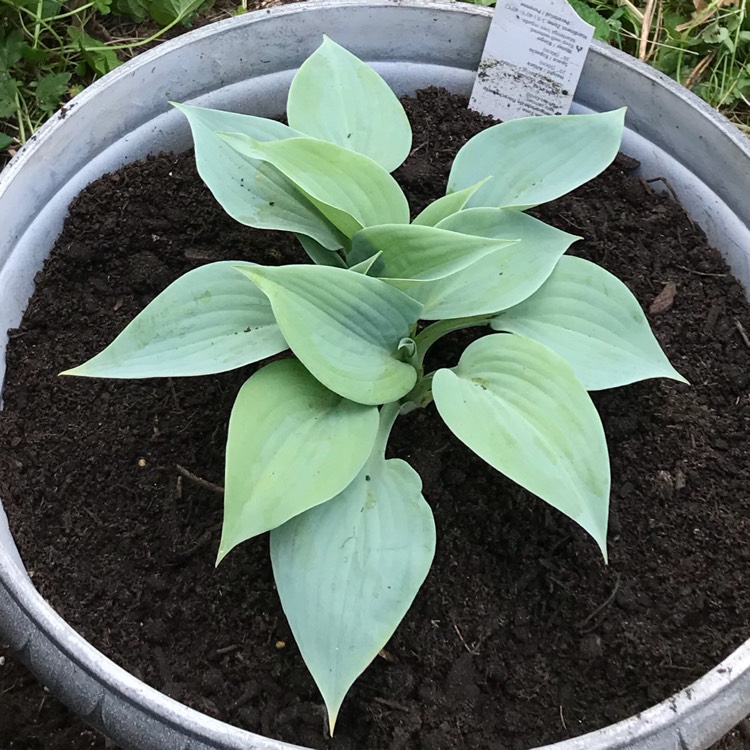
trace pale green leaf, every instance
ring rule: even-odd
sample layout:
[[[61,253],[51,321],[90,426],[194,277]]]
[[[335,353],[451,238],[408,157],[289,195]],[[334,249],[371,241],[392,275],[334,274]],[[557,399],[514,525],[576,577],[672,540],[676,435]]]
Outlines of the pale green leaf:
[[[376,440],[379,422],[377,407],[352,403],[322,386],[296,359],[285,359],[267,365],[250,377],[240,390],[231,413],[227,440],[223,530],[217,563],[234,547],[244,541],[283,524],[295,516],[334,497],[352,482],[368,459]]]
[[[323,246],[315,240],[302,234],[295,235],[310,259],[316,264],[344,268],[346,265],[341,255],[335,250],[331,250]]]
[[[85,363],[61,374],[94,377],[119,378],[138,378],[203,375],[231,370],[284,351],[288,346],[276,322],[268,298],[250,280],[237,272],[238,263],[226,261],[208,264],[188,272],[170,285],[136,316],[108,347]],[[250,269],[254,264],[241,264]]]
[[[461,191],[448,193],[435,201],[428,206],[416,217],[412,223],[416,225],[435,226],[441,221],[451,215],[463,209],[469,200],[474,194],[489,178],[487,178],[476,184]]]
[[[346,240],[343,236],[290,180],[269,164],[243,156],[217,134],[226,130],[262,141],[293,138],[299,136],[298,132],[274,120],[180,104],[174,104],[187,118],[191,128],[195,145],[195,158],[198,172],[216,199],[230,216],[242,224],[263,229],[271,229],[295,232],[312,238],[326,248],[334,250],[342,246]]]
[[[610,473],[605,435],[597,412],[586,391],[565,361],[543,345],[521,336],[495,333],[477,340],[468,346],[455,368],[437,370],[432,381],[433,396],[439,413],[453,433],[473,451],[493,467],[570,517],[593,536],[606,558],[606,538],[610,485]]]
[[[409,223],[409,207],[403,192],[391,175],[372,159],[332,143],[311,138],[294,138],[262,142],[248,135],[225,132],[222,136],[239,154],[266,162],[274,167],[297,186],[331,222],[348,238],[361,228],[386,223]]]
[[[347,260],[354,265],[379,253],[379,257],[374,270],[379,277],[390,279],[421,280],[425,281],[444,278],[465,268],[488,254],[513,244],[516,240],[512,237],[502,238],[486,238],[429,226],[394,224],[385,224],[360,230],[352,239],[352,248]]]
[[[301,653],[326,703],[332,734],[343,699],[353,683],[386,644],[411,605],[429,570],[435,551],[435,526],[431,510],[421,494],[421,479],[406,462],[397,459],[385,460],[380,452],[371,458],[354,481],[339,496],[291,520],[271,533],[271,556],[276,583],[284,610]]]
[[[400,101],[378,73],[328,37],[324,37],[323,43],[300,67],[294,78],[288,96],[287,115],[290,125],[309,136],[331,142],[371,158],[389,172],[395,170],[410,153],[412,138],[410,124]]]
[[[380,257],[380,253],[378,252],[362,261],[350,266],[349,270],[367,275],[377,275],[371,272],[378,261]]]
[[[428,320],[437,320],[493,313],[517,304],[536,291],[549,276],[562,255],[577,237],[558,230],[521,212],[504,209],[477,208],[459,211],[440,222],[437,228],[493,239],[513,237],[519,241],[487,255],[464,269],[445,278],[427,282],[389,282],[401,289],[424,305],[421,317]]]
[[[600,114],[527,117],[509,121],[489,128],[472,137],[460,150],[453,163],[448,184],[448,192],[460,191],[487,177],[491,177],[468,201],[468,207],[504,207],[520,209],[527,208],[558,198],[595,177],[611,163],[619,150],[624,124],[625,108]]]
[[[576,257],[563,257],[541,288],[525,301],[505,311],[491,323],[495,330],[518,333],[543,344],[565,359],[573,369],[579,381],[589,390],[611,388],[650,378],[664,377],[687,382],[671,365],[653,334],[639,304],[627,287],[616,277],[594,263]]]
[[[417,374],[414,368],[399,358],[398,345],[403,338],[410,336],[422,306],[381,280],[348,270],[324,266],[290,265],[277,267],[242,269],[268,297],[279,326],[293,352],[319,381],[341,396],[363,404],[379,404],[398,400],[414,386]]]

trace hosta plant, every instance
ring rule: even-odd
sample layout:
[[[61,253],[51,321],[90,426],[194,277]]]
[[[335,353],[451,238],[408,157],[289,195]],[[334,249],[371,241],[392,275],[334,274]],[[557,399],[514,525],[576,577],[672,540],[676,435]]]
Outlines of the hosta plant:
[[[192,128],[199,174],[226,211],[244,225],[293,232],[313,263],[269,266],[246,262],[215,262],[190,271],[158,295],[105,350],[66,374],[110,378],[205,375],[240,367],[290,350],[290,355],[259,368],[241,387],[231,414],[226,447],[225,506],[218,562],[240,543],[270,530],[272,566],[281,601],[302,655],[327,703],[331,732],[347,690],[394,633],[429,571],[435,547],[435,523],[416,471],[404,460],[384,457],[393,421],[431,403],[455,435],[482,459],[581,525],[605,553],[610,475],[605,435],[588,392],[660,376],[683,381],[664,356],[637,301],[619,280],[593,263],[564,254],[576,237],[534,219],[523,210],[554,199],[593,178],[613,160],[622,137],[624,110],[582,116],[536,117],[493,126],[469,140],[455,158],[445,194],[413,219],[401,188],[391,174],[411,152],[411,128],[399,100],[377,73],[327,37],[297,72],[288,95],[288,126],[274,120],[177,104]],[[454,367],[425,371],[425,355],[438,338],[475,325],[488,331],[468,346]]]

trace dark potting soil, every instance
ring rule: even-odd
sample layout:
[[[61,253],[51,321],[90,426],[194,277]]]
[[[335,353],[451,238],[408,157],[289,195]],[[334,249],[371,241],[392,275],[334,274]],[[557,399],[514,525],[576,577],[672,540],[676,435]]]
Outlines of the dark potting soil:
[[[393,639],[355,685],[344,705],[333,741],[325,737],[323,704],[299,655],[275,593],[265,537],[244,544],[214,570],[223,504],[219,494],[183,475],[178,466],[209,482],[221,484],[227,422],[234,396],[253,368],[210,377],[132,382],[60,378],[56,374],[101,350],[160,290],[186,271],[213,260],[238,259],[277,264],[304,260],[289,236],[243,228],[225,215],[196,176],[191,154],[154,158],[98,180],[76,200],[19,329],[11,332],[4,410],[0,415],[0,489],[23,557],[41,594],[93,644],[147,683],[211,716],[260,733],[315,748],[516,749],[559,740],[620,720],[667,697],[707,671],[750,636],[750,471],[747,458],[750,415],[750,313],[742,289],[677,204],[629,174],[635,165],[625,157],[586,187],[534,212],[553,225],[585,237],[572,251],[601,264],[624,280],[640,300],[664,349],[691,386],[658,379],[594,395],[609,440],[613,480],[608,567],[603,564],[594,542],[572,522],[491,470],[450,435],[432,407],[397,421],[390,449],[418,469],[439,530],[436,559],[427,581]],[[431,89],[406,102],[415,135],[413,154],[396,174],[416,212],[443,193],[452,157],[465,140],[490,122],[466,109],[466,100]],[[454,365],[468,337],[456,334],[437,349],[433,363]],[[14,715],[2,712],[0,742],[12,740]]]

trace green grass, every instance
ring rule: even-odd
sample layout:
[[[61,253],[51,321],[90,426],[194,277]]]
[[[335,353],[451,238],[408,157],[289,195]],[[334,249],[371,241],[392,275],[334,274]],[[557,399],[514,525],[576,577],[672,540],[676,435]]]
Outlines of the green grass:
[[[58,108],[96,78],[113,70],[128,56],[152,43],[178,25],[189,22],[199,9],[206,11],[206,0],[53,0],[0,0],[0,151],[17,149]],[[151,32],[134,39],[113,39],[104,24],[116,16],[134,25],[147,23]]]
[[[134,53],[149,46],[166,34],[174,34],[197,17],[204,18],[213,0],[0,0],[0,167],[4,156],[12,155],[50,115],[95,78],[110,71]],[[747,0],[570,0],[571,4],[595,29],[595,36],[647,62],[694,91],[750,134],[750,17]],[[225,14],[242,12],[248,8],[248,0],[223,0]],[[121,23],[132,32],[125,36],[109,33]],[[465,0],[491,6],[495,0]]]

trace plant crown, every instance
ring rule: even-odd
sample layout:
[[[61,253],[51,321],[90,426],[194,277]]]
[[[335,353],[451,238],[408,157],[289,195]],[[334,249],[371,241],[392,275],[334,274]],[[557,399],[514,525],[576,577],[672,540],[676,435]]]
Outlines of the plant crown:
[[[288,126],[269,119],[177,104],[192,128],[199,174],[229,215],[248,226],[293,232],[313,263],[270,267],[248,262],[214,262],[188,272],[156,297],[103,352],[64,374],[113,378],[206,375],[240,367],[289,350],[295,355],[260,367],[241,387],[231,414],[226,450],[224,519],[217,564],[239,543],[270,530],[272,566],[281,601],[302,655],[326,701],[331,731],[348,688],[389,640],[427,575],[435,550],[435,524],[417,472],[404,460],[385,458],[386,443],[396,416],[432,403],[453,433],[487,463],[571,518],[592,536],[605,556],[610,477],[607,449],[600,419],[587,392],[660,376],[687,382],[673,369],[650,330],[641,307],[622,282],[592,262],[563,255],[577,237],[533,219],[523,210],[557,198],[599,174],[616,157],[623,129],[624,110],[588,115],[525,118],[494,126],[469,139],[453,162],[446,193],[412,220],[406,198],[391,174],[411,153],[411,128],[399,100],[375,71],[327,37],[296,73],[288,96]],[[432,344],[449,332],[478,325],[494,330],[468,346],[455,367],[425,372],[425,356]]]

